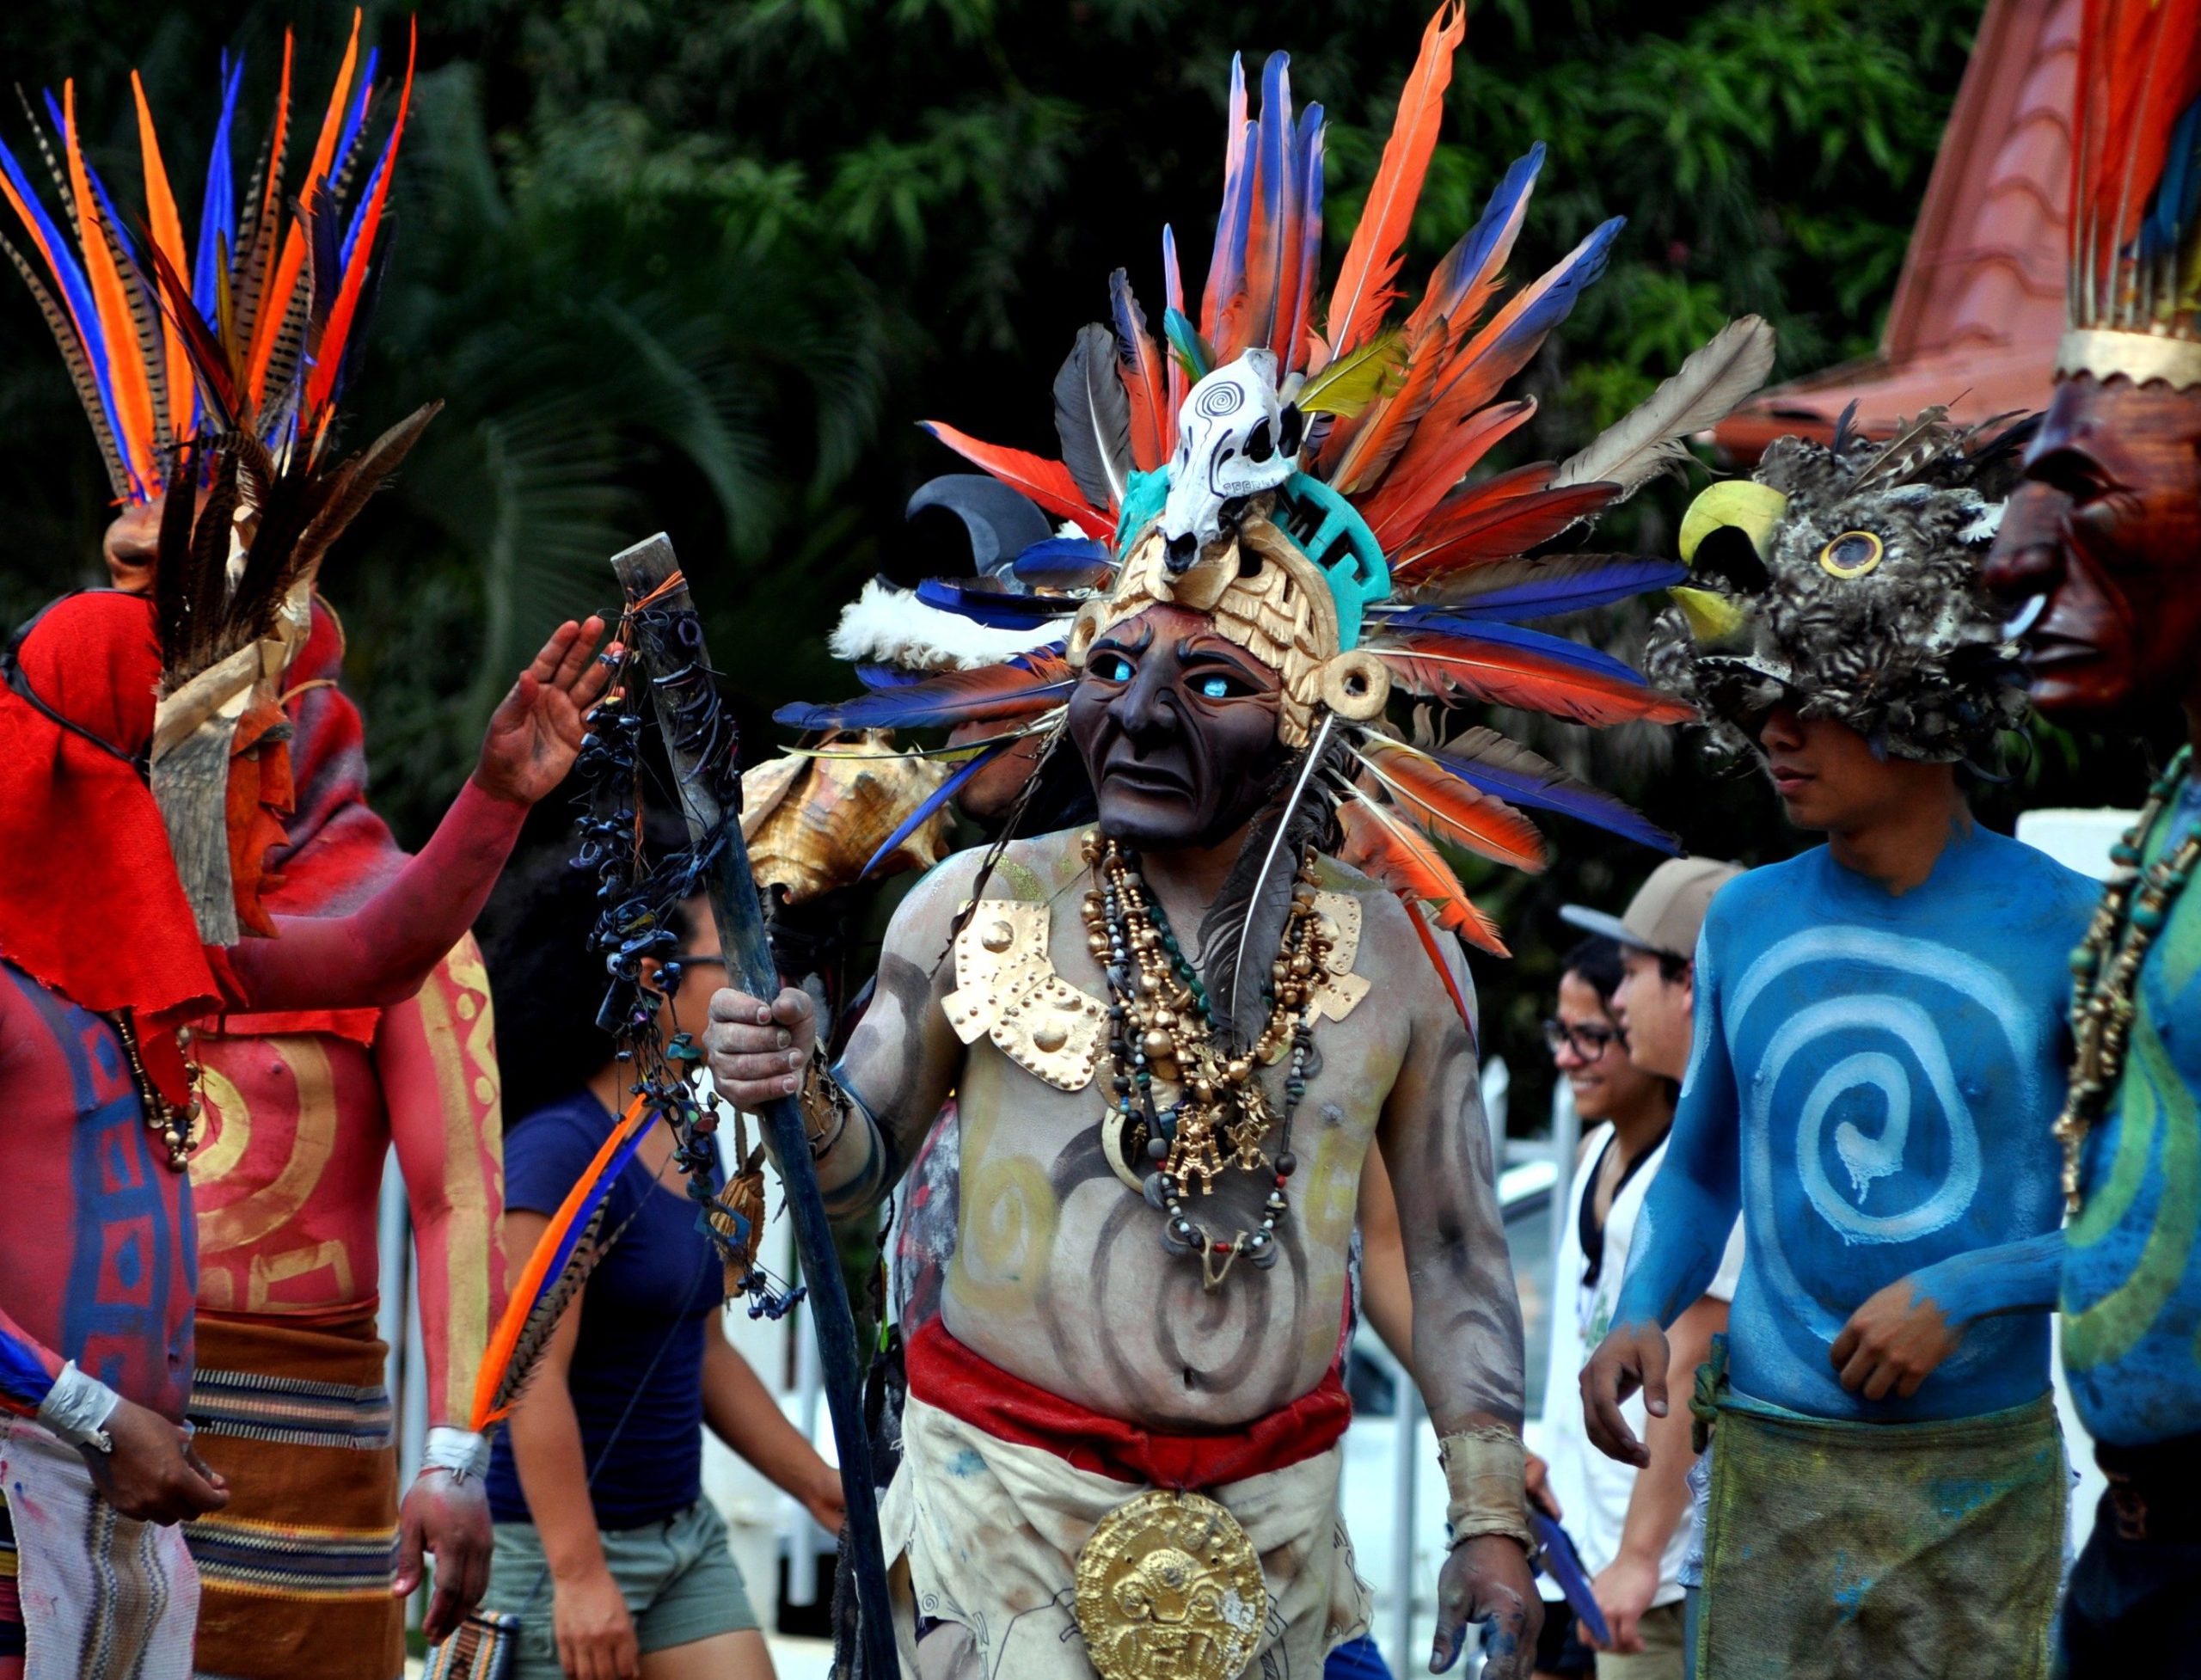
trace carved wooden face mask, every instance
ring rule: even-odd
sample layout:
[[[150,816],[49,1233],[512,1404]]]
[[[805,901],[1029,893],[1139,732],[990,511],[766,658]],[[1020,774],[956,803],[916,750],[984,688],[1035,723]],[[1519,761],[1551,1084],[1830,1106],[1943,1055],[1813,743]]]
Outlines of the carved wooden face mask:
[[[2061,380],[1986,567],[1987,582],[2011,610],[2013,631],[2021,628],[2032,698],[2052,717],[2108,720],[2138,707],[2177,703],[2194,692],[2201,649],[2201,389],[2081,374]]]
[[[1070,702],[1068,726],[1095,788],[1102,831],[1140,849],[1167,849],[1214,843],[1235,831],[1260,807],[1290,751],[1278,738],[1280,682],[1276,674],[1221,634],[1205,616],[1180,608],[1157,605],[1114,626],[1094,644]]]

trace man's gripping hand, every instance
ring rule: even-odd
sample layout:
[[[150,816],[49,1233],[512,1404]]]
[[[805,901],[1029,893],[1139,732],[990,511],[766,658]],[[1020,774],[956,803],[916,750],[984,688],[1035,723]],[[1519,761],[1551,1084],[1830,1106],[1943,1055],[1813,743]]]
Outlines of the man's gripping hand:
[[[477,1475],[459,1478],[441,1468],[430,1468],[417,1477],[400,1507],[400,1562],[391,1591],[395,1597],[408,1597],[421,1583],[424,1552],[435,1557],[435,1591],[422,1628],[428,1644],[438,1645],[455,1633],[464,1616],[478,1605],[487,1585],[493,1533],[484,1479]]]
[[[817,1039],[816,1006],[806,992],[790,986],[769,1003],[733,989],[720,990],[712,998],[704,1042],[715,1088],[720,1096],[741,1109],[754,1112],[769,1101],[794,1095],[800,1088]]]
[[[1845,1389],[1877,1401],[1893,1393],[1904,1400],[1915,1396],[1928,1376],[1957,1350],[1963,1339],[1963,1328],[1951,1323],[1940,1305],[1906,1276],[1880,1289],[1854,1312],[1830,1349],[1830,1358]]]
[[[100,1494],[122,1516],[162,1524],[173,1524],[225,1506],[230,1498],[225,1481],[195,1454],[186,1430],[149,1409],[125,1400],[119,1401],[103,1426],[113,1444],[111,1453],[80,1448]]]
[[[1526,1680],[1532,1672],[1543,1609],[1535,1590],[1526,1554],[1518,1542],[1505,1535],[1484,1535],[1464,1541],[1450,1553],[1439,1574],[1437,1632],[1429,1666],[1432,1673],[1444,1673],[1457,1664],[1468,1622],[1484,1624],[1485,1680]]]
[[[1649,1449],[1635,1437],[1622,1417],[1621,1405],[1640,1388],[1644,1391],[1646,1410],[1652,1417],[1665,1417],[1668,1410],[1667,1378],[1671,1352],[1665,1335],[1654,1323],[1615,1326],[1584,1366],[1579,1381],[1586,1432],[1591,1442],[1609,1457],[1641,1468],[1649,1465]]]

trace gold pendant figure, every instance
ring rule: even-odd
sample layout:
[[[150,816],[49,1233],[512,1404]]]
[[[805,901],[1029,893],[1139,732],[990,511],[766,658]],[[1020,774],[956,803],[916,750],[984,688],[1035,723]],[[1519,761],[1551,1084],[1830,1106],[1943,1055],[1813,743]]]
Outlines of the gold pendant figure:
[[[1076,1616],[1100,1680],[1235,1680],[1251,1661],[1266,1616],[1268,1596],[1255,1548],[1228,1509],[1200,1494],[1156,1490],[1140,1495],[1108,1512],[1078,1552],[1076,1573]]]

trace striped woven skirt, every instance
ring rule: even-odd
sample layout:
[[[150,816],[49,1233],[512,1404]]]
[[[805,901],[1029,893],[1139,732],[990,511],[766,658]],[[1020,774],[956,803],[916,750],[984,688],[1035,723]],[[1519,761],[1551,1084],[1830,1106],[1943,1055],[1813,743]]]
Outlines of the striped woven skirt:
[[[403,1668],[403,1603],[390,1597],[397,1549],[397,1466],[383,1344],[376,1335],[376,1307],[371,1302],[331,1319],[200,1313],[197,1317],[198,1367],[188,1410],[200,1454],[229,1481],[230,1504],[185,1528],[203,1586],[195,1667],[205,1680],[392,1680]]]

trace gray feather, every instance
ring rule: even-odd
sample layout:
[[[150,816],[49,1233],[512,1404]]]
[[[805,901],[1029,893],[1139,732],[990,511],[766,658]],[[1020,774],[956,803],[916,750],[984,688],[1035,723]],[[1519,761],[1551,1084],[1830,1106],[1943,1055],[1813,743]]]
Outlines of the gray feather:
[[[1762,318],[1750,315],[1731,322],[1694,353],[1645,401],[1558,469],[1550,482],[1554,487],[1600,481],[1619,483],[1622,500],[1659,473],[1685,465],[1690,458],[1684,441],[1691,435],[1715,424],[1760,388],[1771,369],[1775,353],[1775,331]]]
[[[1131,464],[1130,403],[1119,372],[1116,340],[1112,328],[1096,322],[1081,328],[1072,350],[1058,371],[1053,387],[1056,421],[1064,463],[1086,500],[1096,507],[1119,506],[1124,500]]]

